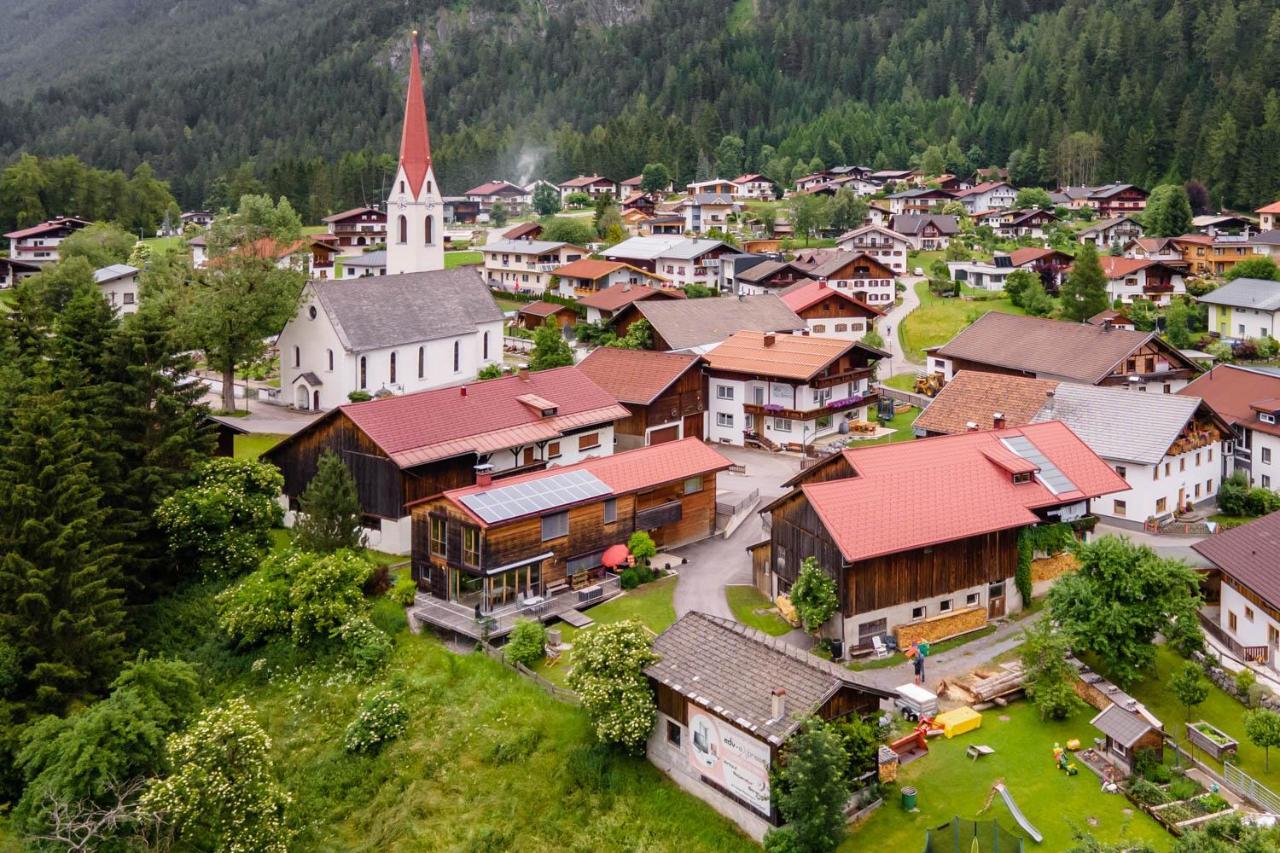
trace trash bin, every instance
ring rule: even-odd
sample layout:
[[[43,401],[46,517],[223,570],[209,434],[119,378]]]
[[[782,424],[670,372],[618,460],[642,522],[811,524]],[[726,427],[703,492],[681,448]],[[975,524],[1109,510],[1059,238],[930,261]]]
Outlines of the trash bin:
[[[907,811],[911,811],[915,809],[917,805],[917,789],[912,786],[908,786],[901,789],[901,800],[903,809]]]

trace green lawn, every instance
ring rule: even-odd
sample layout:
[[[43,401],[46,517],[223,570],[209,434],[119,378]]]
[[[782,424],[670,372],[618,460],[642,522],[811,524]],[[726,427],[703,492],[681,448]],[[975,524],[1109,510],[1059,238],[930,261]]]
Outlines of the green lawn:
[[[1243,725],[1244,705],[1206,680],[1210,694],[1205,702],[1192,710],[1192,720],[1204,719],[1239,741],[1239,767],[1275,791],[1280,791],[1280,753],[1275,766],[1268,772],[1265,768],[1264,750],[1249,743]],[[1186,710],[1167,687],[1171,677],[1185,661],[1164,645],[1157,647],[1156,669],[1128,691],[1147,706],[1150,711],[1163,722],[1167,732],[1185,748],[1193,749],[1185,736]],[[1198,758],[1213,767],[1220,768],[1220,763],[1195,749]]]
[[[915,373],[901,373],[884,380],[880,383],[894,389],[910,392],[914,392],[915,386]]]
[[[1220,524],[1224,529],[1228,529],[1240,526],[1257,519],[1253,516],[1235,516],[1218,513],[1210,516],[1209,520]]]
[[[894,433],[874,439],[854,442],[849,446],[853,449],[869,446],[906,441],[915,438],[911,426],[920,413],[920,409],[911,406],[905,413],[895,415],[885,426],[896,431]]]
[[[792,626],[781,617],[770,601],[752,585],[730,585],[725,588],[726,599],[736,620],[748,626],[762,631],[773,636],[781,636],[792,630]]]
[[[672,624],[676,618],[673,600],[677,578],[670,576],[625,592],[621,595],[603,604],[584,611],[596,624],[609,624],[631,619],[639,621],[654,634],[660,633]],[[544,659],[532,668],[552,682],[565,686],[572,657],[572,650],[562,653],[559,663],[551,666]],[[558,623],[553,626],[560,630],[563,642],[572,644],[574,637],[581,631],[565,623]],[[592,630],[588,625],[583,631]]]
[[[978,301],[966,301],[957,297],[945,298],[934,295],[929,289],[927,282],[918,282],[914,285],[921,305],[905,317],[898,329],[900,344],[909,358],[916,361],[924,361],[924,348],[944,344],[979,316],[993,310],[1014,314],[1025,313],[1006,298],[987,299]]]
[[[183,237],[179,235],[165,237],[157,237],[147,238],[142,241],[145,244],[154,252],[163,251],[177,248],[182,244]]]
[[[288,436],[283,434],[265,433],[251,433],[234,436],[234,454],[236,458],[246,458],[255,459],[262,453],[268,450]]]
[[[945,251],[939,250],[937,251],[910,251],[908,254],[908,272],[913,274],[916,267],[923,268],[925,276],[929,274],[929,269],[935,261],[945,260]]]
[[[995,780],[1003,779],[1010,794],[1031,823],[1045,836],[1043,845],[1027,844],[1027,850],[1060,851],[1071,845],[1074,829],[1089,832],[1102,842],[1145,842],[1160,850],[1168,850],[1171,838],[1148,816],[1119,794],[1102,794],[1098,778],[1085,767],[1074,777],[1066,776],[1052,765],[1052,745],[1076,738],[1089,743],[1097,732],[1088,724],[1095,711],[1082,704],[1065,722],[1042,722],[1031,703],[1020,700],[1005,708],[985,711],[981,728],[950,740],[941,737],[930,740],[930,753],[901,769],[898,785],[913,785],[919,790],[918,813],[902,811],[898,786],[889,786],[885,804],[868,818],[839,849],[850,852],[869,849],[903,851],[922,850],[926,829],[948,823],[952,817],[994,819],[1007,829],[1021,833],[998,794],[987,811],[979,815]],[[964,754],[968,744],[990,745],[996,752],[975,762]]]
[[[500,309],[504,311],[517,311],[527,303],[518,302],[513,300],[500,297],[494,297]]]
[[[452,251],[444,253],[445,265],[446,269],[469,265],[480,265],[483,261],[483,256],[481,251]]]

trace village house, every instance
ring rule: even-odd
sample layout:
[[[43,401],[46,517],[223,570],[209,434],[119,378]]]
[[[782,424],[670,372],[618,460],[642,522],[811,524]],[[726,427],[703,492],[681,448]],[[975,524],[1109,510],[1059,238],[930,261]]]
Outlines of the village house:
[[[743,295],[757,295],[767,293],[778,293],[793,286],[798,282],[811,280],[806,270],[795,264],[780,260],[764,259],[743,269],[735,265],[734,278],[736,293]]]
[[[659,660],[645,669],[656,698],[657,716],[645,752],[650,761],[684,790],[702,800],[758,841],[780,822],[770,792],[776,761],[788,740],[808,717],[834,722],[853,716],[878,715],[882,703],[896,695],[862,682],[856,673],[735,621],[693,611],[686,614],[654,639],[653,648]]]
[[[752,173],[739,176],[732,181],[735,188],[734,193],[738,199],[774,200],[775,196],[775,183],[763,175]]]
[[[19,261],[15,259],[0,257],[0,290],[12,288],[21,280],[37,273],[41,270],[41,265],[31,262]]]
[[[8,257],[12,260],[30,264],[42,265],[55,263],[59,259],[58,245],[71,234],[91,224],[85,220],[74,217],[57,217],[37,225],[9,232],[4,235],[9,241],[9,253]]]
[[[478,221],[480,214],[480,204],[461,196],[447,196],[442,198],[443,214],[443,221],[449,225],[472,225]]]
[[[586,309],[586,320],[590,323],[600,323],[609,322],[617,312],[634,302],[653,298],[666,299],[685,299],[685,294],[677,289],[620,283],[579,298],[579,305]]]
[[[1039,276],[1047,292],[1052,294],[1057,292],[1074,258],[1059,251],[1046,248],[1024,247],[1009,253],[996,253],[991,261],[975,260],[946,262],[950,277],[971,287],[993,291],[1003,291],[1009,274],[1018,269],[1030,271]]]
[[[960,231],[956,217],[950,215],[930,214],[900,214],[893,216],[890,225],[890,230],[905,237],[912,248],[919,251],[932,251],[946,249],[952,237]]]
[[[1113,303],[1117,300],[1124,304],[1131,304],[1136,300],[1144,300],[1161,307],[1169,306],[1173,296],[1186,293],[1185,281],[1181,270],[1159,261],[1136,259],[1105,255],[1098,257],[1103,271],[1106,277],[1108,300]]]
[[[95,281],[104,297],[116,313],[123,315],[137,313],[139,301],[139,281],[140,269],[126,264],[114,264],[96,270],[93,275]]]
[[[926,188],[915,188],[887,195],[886,200],[892,214],[927,214],[935,207],[939,207],[950,201],[955,199],[955,194],[946,190]]]
[[[300,410],[328,410],[348,402],[352,393],[400,394],[472,380],[483,366],[502,363],[503,314],[474,268],[462,267],[421,273],[370,277],[356,286],[340,281],[310,281],[304,288],[296,315],[287,322],[276,343],[281,355],[281,391],[283,399]]]
[[[901,647],[916,639],[936,639],[975,630],[1026,605],[1015,584],[1020,530],[1040,524],[1084,520],[1090,500],[1127,488],[1125,482],[1062,423],[1052,422],[851,449],[832,454],[788,480],[789,492],[769,504],[768,540],[751,547],[754,583],[769,598],[789,592],[804,559],[812,556],[837,583],[839,611],[821,632],[845,649],[869,649],[874,638],[895,634]]]
[[[735,333],[705,354],[710,388],[708,395],[708,440],[741,446],[749,444],[770,449],[802,449],[817,437],[837,431],[842,420],[867,421],[869,407],[874,405],[879,396],[874,384],[877,361],[888,354],[862,343],[837,338],[743,330]]]
[[[685,217],[680,213],[664,213],[656,212],[639,223],[639,236],[679,236],[684,234]]]
[[[1052,212],[1038,209],[1022,210],[1007,209],[976,214],[974,218],[975,226],[988,225],[998,237],[1008,240],[1017,240],[1021,238],[1045,239],[1047,227],[1059,220]]]
[[[603,196],[618,197],[618,185],[613,181],[598,175],[579,176],[558,184],[562,205],[570,194],[578,192],[587,194],[593,199]]]
[[[703,438],[705,434],[706,380],[702,370],[703,359],[697,355],[601,347],[596,349],[578,364],[577,368],[629,410],[630,416],[616,422],[614,432],[617,448],[621,450],[689,438]]]
[[[387,237],[387,217],[385,212],[375,207],[358,207],[323,218],[322,222],[326,224],[330,238],[328,242],[338,247],[342,254],[358,254],[373,246],[385,245]]]
[[[903,235],[884,227],[868,225],[847,232],[836,238],[836,245],[839,249],[870,255],[893,271],[897,275],[906,275],[908,254],[912,248],[911,242]]]
[[[1254,254],[1258,256],[1270,257],[1273,261],[1280,260],[1280,229],[1273,228],[1268,230],[1264,230],[1251,234],[1248,238],[1248,243]]]
[[[802,281],[783,291],[779,296],[785,305],[807,322],[809,334],[814,336],[840,338],[855,341],[874,331],[875,322],[884,315],[882,311],[865,302],[865,292],[840,289],[823,281]]]
[[[1114,247],[1122,247],[1141,237],[1144,232],[1143,227],[1137,219],[1128,215],[1122,215],[1097,222],[1083,229],[1078,233],[1077,238],[1081,243],[1092,243],[1101,254]]]
[[[1178,252],[1190,275],[1202,277],[1223,276],[1237,263],[1255,257],[1257,253],[1252,242],[1253,238],[1246,235],[1218,235],[1186,234],[1168,240],[1167,249]]]
[[[1091,325],[1102,326],[1109,323],[1113,328],[1131,331],[1135,331],[1137,327],[1133,320],[1122,312],[1111,308],[1102,310],[1085,321]]]
[[[1280,337],[1280,282],[1258,279],[1238,278],[1196,299],[1207,307],[1207,327],[1210,332],[1222,338],[1233,340]]]
[[[1256,230],[1256,222],[1246,217],[1229,214],[1202,214],[1192,218],[1192,227],[1195,232],[1211,236],[1224,235],[1239,235],[1248,236],[1249,232]]]
[[[813,259],[802,262],[798,259],[792,263],[806,270],[809,278],[825,283],[837,290],[847,292],[870,306],[874,306],[877,313],[891,305],[896,300],[896,280],[892,268],[868,254],[835,250],[822,255],[809,256]]]
[[[1199,366],[1164,341],[1156,332],[1124,331],[1105,324],[1101,326],[993,312],[981,316],[944,345],[926,349],[928,371],[942,373],[945,382],[962,370],[1021,375],[1095,385],[1120,385],[1139,392],[1172,393],[1179,390],[1201,372]]]
[[[635,321],[643,319],[650,325],[652,332],[651,349],[662,351],[685,351],[703,354],[741,329],[753,329],[767,332],[798,333],[807,329],[807,323],[792,311],[774,294],[752,296],[675,300],[648,299],[631,303],[615,313],[611,325],[618,335],[624,335]]]
[[[686,195],[678,204],[677,208],[684,217],[684,230],[689,233],[700,234],[715,229],[723,232],[728,229],[729,218],[738,208],[736,196],[738,190],[737,185],[730,181],[718,179],[688,184]]]
[[[560,190],[558,185],[544,179],[538,178],[522,186],[526,193],[531,199],[540,186],[544,186],[549,188],[559,194]]]
[[[191,258],[193,269],[202,269],[207,266],[209,259],[207,241],[204,235],[197,235],[186,242],[191,251]]]
[[[1014,207],[1017,195],[1017,189],[1005,181],[985,181],[964,189],[958,190],[954,197],[961,202],[969,215],[984,211],[999,210]]]
[[[1220,577],[1220,600],[1215,612],[1211,609],[1217,630],[1210,630],[1211,635],[1239,660],[1254,662],[1266,667],[1272,674],[1280,670],[1280,576],[1275,570],[1280,564],[1280,512],[1276,512],[1192,544],[1191,548],[1210,562]]]
[[[558,294],[567,298],[580,298],[592,295],[617,285],[647,286],[656,288],[669,287],[671,282],[663,276],[621,262],[600,260],[589,258],[581,258],[556,269],[553,276],[558,280]]]
[[[370,546],[390,553],[407,553],[410,548],[410,503],[474,483],[479,464],[496,478],[613,453],[613,422],[630,413],[574,367],[563,367],[365,402],[340,406],[280,443],[263,456],[282,470],[290,524],[299,498],[314,475],[320,456],[328,450],[338,454],[353,473]]]
[[[1189,265],[1183,260],[1183,252],[1174,242],[1175,238],[1157,237],[1137,237],[1126,243],[1123,249],[1123,257],[1138,258],[1162,261],[1175,266],[1179,266],[1186,271]]]
[[[645,530],[659,547],[670,548],[708,537],[716,531],[716,475],[730,466],[730,460],[693,437],[497,480],[481,465],[475,483],[412,502],[413,533],[412,572],[421,594],[414,616],[443,627],[454,628],[450,613],[459,614],[477,631],[474,613],[496,618],[512,612],[535,615],[550,603],[580,600],[604,580],[606,550],[625,544],[633,533]],[[499,622],[491,637],[503,634],[510,623]]]
[[[953,435],[976,430],[1022,426],[1031,423],[1060,383],[1056,380],[1045,380],[1013,375],[995,374],[964,370],[955,375],[918,415],[913,424],[913,433],[920,438],[944,435]]]
[[[214,220],[214,215],[211,211],[203,210],[191,210],[180,213],[180,221],[182,226],[192,225],[201,228],[206,228],[210,226]]]
[[[581,318],[575,308],[558,302],[549,302],[540,300],[522,305],[516,313],[514,325],[529,331],[535,331],[545,324],[548,319],[552,320],[566,337],[571,337],[572,329]]]
[[[1255,212],[1259,214],[1259,230],[1264,231],[1276,230],[1280,224],[1280,200],[1269,204],[1257,209]]]
[[[591,253],[587,248],[563,242],[528,239],[498,240],[480,247],[484,260],[483,267],[485,278],[491,285],[507,291],[541,293],[549,288],[557,270],[565,265],[586,257]]]
[[[885,169],[871,172],[863,177],[882,187],[900,183],[904,184],[913,182],[918,173],[914,170]]]
[[[692,239],[674,235],[664,236],[634,237],[601,251],[606,260],[623,262],[644,270],[658,274],[668,279],[678,288],[693,284],[715,288],[718,283],[720,256],[737,251],[731,246],[718,240],[704,239]]]
[[[1243,472],[1252,485],[1280,491],[1280,373],[1271,368],[1254,368],[1223,364],[1193,382],[1179,393],[1201,397],[1233,430],[1231,470]]]
[[[514,215],[525,213],[531,202],[531,195],[522,187],[504,180],[493,180],[467,190],[464,194],[467,199],[479,204],[482,216],[488,216],[497,204],[503,205],[507,212]]]
[[[378,250],[356,255],[334,258],[334,278],[340,280],[386,275],[386,250]]]
[[[1076,211],[1085,207],[1092,208],[1101,218],[1106,219],[1131,214],[1145,209],[1148,193],[1140,188],[1133,185],[1116,182],[1099,186],[1067,186],[1049,194],[1054,206],[1064,206]]]
[[[496,232],[487,232],[495,235],[495,239],[510,240],[518,240],[522,239],[535,240],[540,239],[543,229],[542,223],[534,220],[514,224]]]

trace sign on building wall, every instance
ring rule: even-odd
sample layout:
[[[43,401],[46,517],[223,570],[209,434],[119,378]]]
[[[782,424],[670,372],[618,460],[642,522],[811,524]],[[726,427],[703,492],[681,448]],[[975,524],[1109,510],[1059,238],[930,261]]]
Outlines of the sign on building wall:
[[[688,715],[690,736],[688,746],[690,764],[696,771],[731,793],[765,816],[771,813],[769,777],[770,751],[766,744],[730,725],[711,716],[698,706],[690,703]]]

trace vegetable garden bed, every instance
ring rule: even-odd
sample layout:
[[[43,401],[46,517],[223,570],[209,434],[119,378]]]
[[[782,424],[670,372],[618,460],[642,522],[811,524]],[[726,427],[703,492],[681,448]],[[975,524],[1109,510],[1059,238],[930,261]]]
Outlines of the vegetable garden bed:
[[[1218,761],[1222,761],[1224,755],[1237,753],[1239,742],[1221,730],[1206,721],[1202,720],[1186,724],[1187,737],[1190,741]]]

